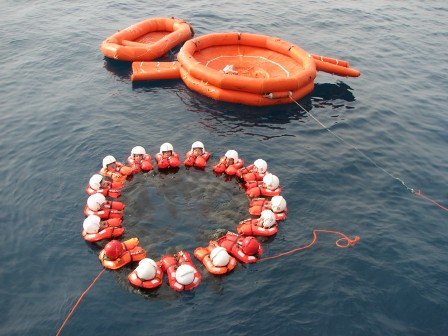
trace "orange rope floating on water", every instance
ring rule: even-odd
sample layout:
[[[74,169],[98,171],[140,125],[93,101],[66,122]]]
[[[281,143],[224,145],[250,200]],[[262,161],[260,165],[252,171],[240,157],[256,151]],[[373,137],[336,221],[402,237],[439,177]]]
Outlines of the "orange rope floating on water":
[[[59,336],[63,328],[80,303],[83,298],[92,287],[95,283],[105,271],[107,269],[103,268],[102,270],[96,277],[88,287],[81,295],[73,307],[70,312],[67,316],[56,334],[56,336]]]
[[[346,248],[354,245],[361,239],[358,235],[353,239],[351,239],[344,234],[340,232],[328,230],[313,230],[313,241],[308,244],[279,254],[269,257],[259,259],[259,261],[264,261],[274,259],[291,254],[310,247],[314,245],[317,241],[317,232],[328,233],[337,234],[341,236],[335,243],[337,247],[342,248]],[[345,243],[341,242],[345,241]]]
[[[342,248],[346,248],[350,246],[354,246],[361,238],[357,236],[353,239],[351,239],[344,234],[340,232],[327,230],[313,230],[313,241],[306,245],[292,250],[288,251],[269,257],[259,259],[259,261],[264,261],[273,259],[277,258],[294,253],[298,251],[303,250],[312,246],[317,242],[317,232],[337,234],[341,236],[335,243],[337,247]],[[92,282],[87,288],[80,296],[75,304],[63,322],[56,335],[57,336],[61,334],[62,330],[84,297],[93,286],[100,277],[107,269],[103,268]],[[345,243],[341,242],[345,241]]]
[[[416,191],[415,194],[416,195],[421,197],[431,202],[442,209],[446,211],[448,211],[448,208],[447,208],[443,206],[437,202],[428,197],[419,191]]]

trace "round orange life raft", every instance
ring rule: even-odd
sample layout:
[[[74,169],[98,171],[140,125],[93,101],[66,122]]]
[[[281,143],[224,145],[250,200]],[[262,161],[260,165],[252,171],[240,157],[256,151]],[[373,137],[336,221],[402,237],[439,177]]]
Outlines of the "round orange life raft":
[[[176,46],[192,37],[194,33],[190,25],[181,19],[169,18],[151,18],[132,25],[127,28],[117,32],[102,42],[100,48],[105,56],[113,59],[129,61],[149,61],[160,57]]]
[[[188,40],[179,51],[178,58],[179,64],[170,63],[163,65],[159,62],[150,62],[134,63],[132,80],[164,79],[179,76],[189,88],[213,99],[227,102],[258,106],[291,103],[291,99],[298,100],[313,91],[317,69],[338,75],[356,77],[360,75],[359,71],[350,68],[348,62],[316,55],[312,55],[295,45],[278,38],[249,33],[233,32],[209,34]]]

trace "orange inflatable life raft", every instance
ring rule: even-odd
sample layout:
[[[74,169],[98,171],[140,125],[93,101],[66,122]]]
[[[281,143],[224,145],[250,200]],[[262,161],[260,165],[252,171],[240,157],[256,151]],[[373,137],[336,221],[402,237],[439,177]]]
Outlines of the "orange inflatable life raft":
[[[208,34],[186,41],[180,50],[177,57],[181,66],[156,66],[145,62],[133,65],[133,71],[132,80],[157,79],[157,73],[161,74],[159,79],[168,78],[173,78],[178,68],[180,78],[192,90],[216,100],[247,105],[261,106],[291,103],[291,99],[298,100],[311,92],[314,88],[314,81],[317,70],[329,72],[337,75],[357,77],[360,73],[356,70],[350,68],[348,62],[316,55],[311,55],[296,45],[285,41],[279,38],[250,33],[233,32]]]
[[[103,41],[100,47],[103,54],[107,57],[118,60],[131,61],[149,61],[161,57],[171,49],[183,42],[191,38],[194,34],[192,27],[184,20],[173,18],[150,18],[137,23],[117,32]]]

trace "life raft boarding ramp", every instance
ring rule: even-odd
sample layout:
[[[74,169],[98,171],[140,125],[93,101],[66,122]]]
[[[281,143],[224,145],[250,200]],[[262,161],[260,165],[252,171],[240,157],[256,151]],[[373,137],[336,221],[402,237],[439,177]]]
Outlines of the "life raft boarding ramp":
[[[291,98],[297,100],[308,94],[313,90],[316,71],[323,71],[341,76],[358,77],[360,72],[350,67],[347,61],[316,55],[312,55],[295,45],[277,38],[261,35],[246,33],[232,32],[210,34],[189,40],[182,46],[178,55],[178,62],[134,62],[132,66],[133,72],[131,80],[153,80],[181,78],[189,88],[216,100],[249,105],[269,105],[291,103]]]
[[[165,62],[148,62],[132,62],[132,71],[131,80],[136,81],[153,80],[157,80],[180,79],[180,69],[181,65],[179,61]],[[358,70],[351,68],[348,61],[340,60],[333,58],[312,54],[312,56],[316,64],[316,70],[344,77],[359,77],[360,73]]]

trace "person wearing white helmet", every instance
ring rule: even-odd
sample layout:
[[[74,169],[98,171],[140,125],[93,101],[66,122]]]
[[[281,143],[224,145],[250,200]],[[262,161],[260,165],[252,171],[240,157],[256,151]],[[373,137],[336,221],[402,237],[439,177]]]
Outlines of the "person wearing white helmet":
[[[162,284],[163,272],[160,263],[156,262],[150,258],[145,258],[140,260],[138,266],[134,271],[129,274],[128,279],[134,286],[145,288],[156,288]]]
[[[102,167],[99,173],[100,175],[109,177],[114,181],[124,181],[128,175],[131,175],[133,171],[131,168],[126,166],[122,163],[116,160],[114,156],[108,155],[102,159]]]
[[[90,196],[87,200],[86,207],[85,205],[84,212],[86,216],[95,215],[103,219],[116,218],[123,218],[123,211],[125,206],[122,202],[114,201],[108,201],[103,194],[97,193]]]
[[[101,194],[96,194],[89,196],[89,198],[87,200],[87,205],[90,210],[95,211],[99,211],[102,207],[106,200],[105,196]]]
[[[247,190],[246,193],[250,198],[261,196],[268,196],[272,197],[278,195],[283,191],[279,185],[279,178],[275,175],[269,173],[264,176],[262,181],[257,181],[247,182],[246,185]]]
[[[103,176],[102,176],[99,174],[95,174],[90,178],[89,182],[89,186],[94,190],[98,190],[102,188],[102,184]]]
[[[194,254],[197,259],[203,263],[207,270],[210,274],[220,275],[228,273],[234,269],[237,263],[234,257],[229,255],[228,251],[223,247],[219,246],[218,241],[210,241],[208,247],[199,247],[194,250]]]
[[[268,174],[266,161],[262,159],[258,159],[254,161],[254,163],[246,167],[239,169],[236,174],[239,178],[247,182],[252,181],[261,181],[266,174]]]
[[[169,283],[170,287],[177,291],[190,290],[198,286],[201,280],[201,275],[198,271],[194,265],[190,256],[189,252],[185,251],[180,251],[172,255],[167,255],[162,257],[161,262],[163,271],[167,273]]]
[[[83,225],[83,229],[87,234],[91,234],[98,233],[100,229],[101,225],[101,218],[95,215],[90,215],[84,220]]]
[[[265,175],[262,181],[263,181],[263,184],[262,184],[265,189],[272,191],[276,190],[279,186],[279,179],[277,176],[270,173],[266,175]]]
[[[272,198],[270,202],[271,204],[270,209],[275,213],[280,213],[285,211],[287,206],[287,203],[283,196],[279,195],[277,195],[273,197]]]
[[[275,215],[271,210],[267,209],[262,211],[259,218],[255,218],[247,219],[239,223],[237,227],[237,232],[242,235],[265,236],[271,236],[277,233],[278,227]]]
[[[145,258],[140,261],[136,270],[138,277],[144,280],[150,280],[154,278],[156,274],[157,269],[157,265],[155,261],[149,258]]]
[[[124,233],[124,229],[121,225],[123,219],[117,218],[112,218],[105,220],[101,220],[100,216],[94,215],[90,215],[83,221],[83,228],[82,235],[86,241],[92,242],[96,242],[104,239],[108,239],[118,237]]]
[[[142,146],[136,146],[131,149],[131,154],[127,159],[127,161],[130,166],[133,170],[134,174],[142,171],[149,171],[153,169],[153,165],[152,162],[151,157]]]
[[[224,156],[222,156],[217,164],[213,166],[213,171],[218,174],[224,173],[230,176],[231,176],[235,175],[238,170],[239,169],[243,167],[244,163],[244,161],[240,158],[239,157],[238,152],[235,150],[231,149],[226,152]]]
[[[204,144],[200,141],[196,141],[191,145],[191,150],[186,152],[185,156],[184,165],[188,167],[195,166],[193,167],[201,168],[205,168],[207,162],[210,156],[210,153],[206,151],[205,150]]]
[[[277,224],[275,216],[272,210],[266,209],[268,210],[263,210],[259,219],[258,220],[258,226],[265,228],[269,228]]]
[[[176,271],[176,281],[182,285],[187,286],[185,285],[189,285],[193,282],[194,278],[195,269],[190,265],[185,264],[180,266],[179,266]]]
[[[220,246],[218,246],[211,251],[210,255],[210,259],[212,263],[215,267],[222,267],[227,266],[230,260],[230,256],[226,250],[226,249]]]
[[[181,163],[179,159],[179,155],[175,152],[173,147],[171,143],[165,143],[161,145],[159,153],[155,154],[155,159],[157,163],[158,168],[160,169],[171,168],[175,168],[179,167]]]
[[[262,211],[268,209],[272,210],[274,214],[277,221],[285,220],[287,215],[287,203],[284,197],[280,195],[275,195],[277,196],[273,196],[271,200],[264,198],[257,198],[251,200],[249,209],[249,213],[254,216],[260,216]]]
[[[105,180],[105,177],[99,174],[92,175],[86,188],[86,194],[91,195],[97,193],[103,194],[105,196],[109,196],[113,198],[118,198],[121,194],[120,189],[124,186],[123,182],[112,182]]]

